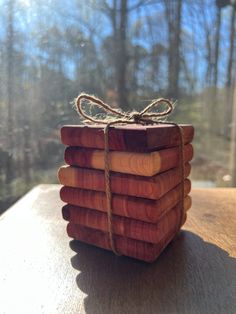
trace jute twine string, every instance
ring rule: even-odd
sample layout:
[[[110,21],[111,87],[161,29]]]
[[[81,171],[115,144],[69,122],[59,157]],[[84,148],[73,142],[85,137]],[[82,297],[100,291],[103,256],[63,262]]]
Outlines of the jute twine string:
[[[109,130],[112,125],[125,124],[140,124],[144,125],[157,124],[169,124],[173,125],[177,128],[179,136],[179,156],[180,172],[181,184],[180,217],[176,232],[181,228],[184,216],[184,181],[185,177],[184,158],[184,145],[183,130],[177,123],[161,121],[158,119],[168,116],[173,110],[173,105],[170,100],[164,98],[160,98],[153,101],[140,112],[132,112],[128,113],[112,108],[101,100],[94,96],[82,93],[77,98],[75,101],[77,112],[84,118],[83,122],[87,124],[105,124],[104,131],[104,143],[105,185],[107,208],[107,213],[109,237],[110,245],[113,252],[117,255],[122,255],[117,251],[113,234],[112,211],[112,198],[110,174],[109,145]],[[90,109],[94,105],[103,109],[107,113],[113,115],[103,119],[99,119],[91,115],[86,113],[82,107],[84,103],[85,100]],[[152,109],[161,105],[162,104],[166,104],[167,109],[160,112],[148,112]]]

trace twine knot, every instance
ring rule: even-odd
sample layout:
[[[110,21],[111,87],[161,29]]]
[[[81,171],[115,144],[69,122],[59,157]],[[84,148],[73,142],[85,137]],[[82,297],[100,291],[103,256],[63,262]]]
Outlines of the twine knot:
[[[137,112],[136,112],[131,115],[131,119],[129,120],[133,120],[135,123],[140,124],[138,123],[143,123],[144,122],[141,114]]]
[[[132,112],[128,113],[111,107],[110,106],[94,96],[82,93],[77,98],[75,101],[75,105],[78,113],[84,118],[83,122],[86,123],[105,124],[104,131],[104,145],[105,183],[107,207],[108,228],[110,244],[112,251],[117,255],[122,255],[117,251],[113,235],[112,212],[112,195],[110,183],[109,146],[109,130],[110,126],[120,124],[140,124],[144,125],[151,124],[172,124],[178,128],[180,144],[179,143],[180,176],[182,185],[181,194],[180,219],[176,229],[179,230],[182,224],[183,219],[184,201],[184,154],[183,147],[184,149],[183,130],[177,123],[160,121],[160,119],[169,115],[173,110],[173,105],[171,101],[165,98],[161,98],[154,100],[141,111],[139,112]],[[82,107],[85,100],[91,108],[94,105],[103,109],[108,114],[106,118],[102,119],[99,119],[90,114],[86,113]],[[162,107],[159,112],[150,112],[150,110],[165,104],[166,109]]]

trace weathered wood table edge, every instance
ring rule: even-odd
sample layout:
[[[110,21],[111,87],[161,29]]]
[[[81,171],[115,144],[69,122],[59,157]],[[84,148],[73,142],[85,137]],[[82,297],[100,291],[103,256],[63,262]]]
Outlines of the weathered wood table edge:
[[[189,212],[187,223],[183,226],[183,230],[161,255],[156,262],[150,265],[125,257],[116,257],[110,252],[70,240],[66,234],[66,224],[61,217],[61,209],[62,203],[59,199],[59,185],[41,185],[34,188],[0,217],[0,247],[1,251],[0,268],[0,292],[1,300],[0,313],[119,313],[235,313],[236,300],[236,189],[231,188],[203,189],[193,189],[191,194],[193,198],[193,207]]]

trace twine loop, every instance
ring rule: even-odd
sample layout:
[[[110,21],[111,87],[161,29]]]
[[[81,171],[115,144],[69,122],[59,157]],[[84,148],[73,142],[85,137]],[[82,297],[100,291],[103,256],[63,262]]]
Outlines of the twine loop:
[[[160,119],[168,116],[174,110],[173,104],[169,99],[161,98],[154,100],[141,111],[125,112],[111,107],[100,99],[92,95],[82,93],[75,99],[75,104],[78,114],[84,118],[83,122],[87,124],[101,124],[105,125],[104,130],[104,164],[106,196],[107,208],[108,227],[110,244],[112,251],[117,255],[122,255],[117,251],[113,235],[112,212],[112,197],[110,177],[109,142],[109,130],[111,125],[126,124],[139,124],[143,125],[154,124],[169,124],[173,125],[177,128],[179,135],[179,159],[180,163],[181,191],[180,218],[179,222],[177,226],[177,232],[181,227],[183,219],[184,203],[184,180],[185,176],[184,161],[184,145],[183,130],[177,123],[161,121]],[[97,118],[91,114],[89,114],[82,108],[85,101],[88,103],[89,108],[96,106],[102,108],[107,114],[106,118],[102,119]],[[154,107],[158,107],[164,104],[166,108],[158,112],[150,112]]]

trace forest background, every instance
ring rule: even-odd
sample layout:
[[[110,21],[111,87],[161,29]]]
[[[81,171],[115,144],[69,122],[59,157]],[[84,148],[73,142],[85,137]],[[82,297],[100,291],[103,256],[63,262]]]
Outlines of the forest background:
[[[236,2],[232,0],[74,0],[67,1],[56,0],[0,0],[0,209],[4,210],[34,185],[40,183],[57,183],[57,169],[63,162],[63,147],[59,139],[59,129],[64,124],[75,124],[81,121],[72,106],[72,101],[82,91],[95,94],[113,106],[127,110],[144,108],[153,98],[168,97],[176,102],[176,108],[170,119],[181,123],[192,123],[196,130],[194,143],[195,155],[193,163],[192,180],[196,186],[236,186],[236,102],[233,95],[235,83],[235,35]]]

